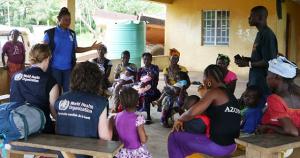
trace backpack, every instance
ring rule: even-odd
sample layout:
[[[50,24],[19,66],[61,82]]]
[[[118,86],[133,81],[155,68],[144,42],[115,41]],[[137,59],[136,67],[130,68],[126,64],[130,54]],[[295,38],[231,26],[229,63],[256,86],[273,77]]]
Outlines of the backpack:
[[[4,145],[5,144],[11,141],[25,138],[25,140],[26,140],[28,136],[32,134],[37,133],[43,130],[46,122],[46,119],[42,110],[31,105],[27,103],[23,103],[12,102],[8,103],[5,103],[0,105],[0,137],[2,137],[3,141]]]

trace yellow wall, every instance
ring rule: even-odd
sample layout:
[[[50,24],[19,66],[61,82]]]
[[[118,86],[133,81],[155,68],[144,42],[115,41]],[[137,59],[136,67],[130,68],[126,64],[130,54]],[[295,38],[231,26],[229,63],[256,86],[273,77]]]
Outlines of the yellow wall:
[[[300,63],[300,4],[293,2],[290,0],[289,0],[284,3],[284,4],[286,8],[285,13],[290,15],[290,32],[288,33],[289,35],[289,46],[288,44],[289,49],[287,54],[292,61],[296,62],[299,67]]]
[[[182,54],[179,62],[190,70],[202,71],[207,65],[214,63],[218,53],[223,53],[229,55],[232,61],[229,69],[244,75],[248,74],[248,68],[237,68],[233,62],[233,56],[238,53],[245,56],[250,56],[253,44],[257,31],[255,27],[249,27],[248,20],[251,8],[258,5],[266,6],[269,12],[268,24],[275,33],[282,32],[283,28],[277,27],[278,23],[276,12],[276,0],[196,0],[174,0],[173,4],[167,4],[167,11],[165,35],[166,35],[165,52],[168,53],[168,49],[174,47],[178,49]],[[201,46],[201,10],[230,10],[230,25],[229,46]],[[280,45],[280,52],[283,52],[284,45]],[[277,40],[283,40],[282,38]]]

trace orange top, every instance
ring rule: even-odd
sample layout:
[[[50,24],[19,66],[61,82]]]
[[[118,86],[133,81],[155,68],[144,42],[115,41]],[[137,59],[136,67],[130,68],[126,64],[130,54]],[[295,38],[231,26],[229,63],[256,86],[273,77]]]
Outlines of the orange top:
[[[269,124],[274,125],[281,126],[281,125],[278,119],[283,118],[289,118],[297,128],[300,128],[300,109],[293,109],[289,108],[284,100],[279,96],[275,94],[271,94],[267,99],[267,109],[264,114],[262,120],[262,124]]]

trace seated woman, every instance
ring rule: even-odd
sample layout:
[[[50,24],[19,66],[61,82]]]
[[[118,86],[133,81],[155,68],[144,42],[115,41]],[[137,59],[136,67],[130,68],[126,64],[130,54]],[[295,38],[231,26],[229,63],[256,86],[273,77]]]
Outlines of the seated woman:
[[[97,49],[98,55],[98,57],[93,59],[90,59],[90,61],[97,64],[103,76],[102,83],[102,87],[105,91],[111,85],[109,81],[109,77],[111,72],[112,63],[111,60],[107,59],[105,56],[107,52],[107,50],[106,46],[103,45],[100,49]]]
[[[152,87],[148,90],[140,94],[141,97],[143,97],[142,102],[143,109],[146,110],[147,113],[146,124],[150,124],[151,123],[150,108],[150,103],[155,100],[159,98],[160,94],[160,92],[157,88],[158,83],[159,79],[159,69],[157,65],[154,65],[150,62],[152,62],[152,55],[149,53],[145,53],[142,55],[143,61],[145,66],[140,68],[138,71],[137,76],[137,81],[140,81],[141,83],[141,87],[145,87],[148,83]],[[143,82],[142,80],[144,76],[145,77],[148,76],[152,79],[151,80],[147,82]]]
[[[236,147],[234,139],[239,136],[241,116],[237,99],[235,97],[226,87],[223,80],[224,76],[222,71],[219,66],[215,65],[210,65],[205,69],[203,78],[203,82],[208,90],[204,97],[187,111],[183,113],[180,117],[175,123],[173,129],[174,131],[169,135],[168,142],[168,149],[169,157],[174,158],[181,158],[185,157],[194,153],[201,153],[215,157],[228,156],[235,151]],[[205,110],[207,115],[210,119],[210,135],[209,139],[205,134],[195,134],[182,131],[184,123],[192,119],[196,116],[204,112]]]
[[[56,118],[56,113],[54,108],[54,104],[59,95],[59,87],[54,78],[46,72],[47,70],[51,54],[49,47],[45,44],[35,44],[31,49],[29,53],[29,58],[31,65],[30,67],[19,73],[15,74],[13,78],[12,77],[10,96],[10,102],[27,102],[39,108],[44,112],[46,119],[46,123],[45,127],[43,131],[45,133],[54,133],[54,125],[51,120],[50,116],[50,112],[53,118]]]
[[[127,69],[128,68],[129,68],[135,72],[137,72],[136,68],[137,69],[135,64],[129,62],[130,58],[130,52],[126,50],[122,52],[121,57],[121,63],[117,65],[114,71],[114,79],[116,80],[120,79],[122,73],[124,74]],[[120,103],[119,96],[119,89],[118,89],[114,91],[112,95],[113,105],[112,104],[113,109],[113,113],[116,110]],[[128,82],[124,81],[120,83],[122,84],[121,85],[127,84],[131,82],[132,81]]]
[[[230,58],[226,55],[222,54],[218,54],[217,61],[216,59],[216,64],[224,69],[224,75],[225,73],[224,81],[229,90],[234,94],[235,89],[236,87],[237,77],[235,73],[229,70],[228,71],[228,67],[230,63]]]
[[[300,98],[300,87],[293,82],[293,80],[296,76],[296,72],[297,66],[293,63],[289,61],[283,56],[280,56],[275,59],[269,61],[269,64],[267,80],[268,85],[273,94],[267,98],[267,108],[263,116],[262,120],[262,124],[264,124],[259,127],[258,131],[262,133],[272,131],[277,133],[290,135],[295,136],[299,136],[300,130],[300,104],[299,106]]]
[[[158,110],[160,113],[162,108],[161,103],[166,95],[171,91],[172,94],[172,90],[173,91],[171,87],[176,83],[178,82],[178,77],[180,72],[188,73],[187,69],[184,67],[178,64],[180,55],[180,52],[174,48],[172,49],[170,49],[170,66],[166,68],[163,70],[164,78],[164,79],[166,86],[165,86],[161,96],[160,97],[157,101],[152,102],[153,105],[157,105],[158,106]],[[190,80],[188,76],[187,78],[187,85],[185,85],[186,90],[190,85]]]
[[[70,88],[71,90],[59,97],[55,104],[55,109],[57,112],[56,133],[62,135],[72,136],[79,137],[96,138],[100,138],[106,140],[110,140],[112,134],[108,127],[107,112],[106,108],[108,103],[107,99],[99,95],[101,85],[101,80],[102,76],[100,71],[96,64],[88,62],[84,62],[76,65],[73,70],[71,75]]]

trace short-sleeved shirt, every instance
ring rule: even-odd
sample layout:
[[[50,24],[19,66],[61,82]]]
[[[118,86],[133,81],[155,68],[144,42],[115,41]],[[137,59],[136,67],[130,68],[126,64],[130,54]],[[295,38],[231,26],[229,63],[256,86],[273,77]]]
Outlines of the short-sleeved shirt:
[[[279,120],[279,119],[284,118],[289,118],[297,128],[300,128],[300,109],[293,109],[289,108],[284,100],[279,96],[275,94],[271,94],[267,99],[267,108],[263,116],[262,120],[262,124],[269,124],[277,126],[281,126]]]
[[[228,72],[225,77],[224,80],[225,84],[229,84],[232,83],[232,82],[237,80],[237,77],[235,73],[229,70],[228,71]]]
[[[146,74],[151,73],[153,75],[151,81],[149,81],[150,86],[151,84],[151,89],[145,92],[145,95],[150,96],[160,95],[159,94],[159,90],[158,92],[157,87],[159,79],[159,67],[156,65],[151,64],[149,67],[141,67],[138,71],[137,76],[137,80],[140,81],[142,77],[148,75]]]
[[[60,70],[70,70],[72,67],[72,58],[73,48],[77,48],[77,44],[76,35],[71,33],[72,32],[68,29],[62,29],[61,27],[57,26],[56,28],[55,26],[54,41],[55,47],[52,53],[52,63],[51,67]],[[50,43],[50,41],[48,33],[47,32],[44,36],[44,41],[48,43]],[[75,47],[74,45],[75,43]]]
[[[128,63],[128,64],[129,65],[125,66],[121,63],[122,64],[118,64],[115,69],[114,73],[116,74],[120,74],[125,72],[127,66],[128,67],[129,67],[135,70],[136,73],[137,69],[136,65],[132,63]]]
[[[138,149],[141,145],[141,141],[140,143],[137,127],[144,124],[145,122],[145,121],[144,117],[133,112],[129,112],[125,110],[116,115],[116,128],[121,141],[124,145],[125,148],[130,149]]]
[[[57,112],[56,129],[57,134],[72,136],[80,137],[99,138],[98,134],[98,130],[99,118],[105,108],[108,104],[107,99],[101,96],[84,92],[71,91],[66,93],[59,97],[55,104],[55,108]]]
[[[11,82],[10,93],[10,101],[13,102],[27,102],[34,106],[38,107],[39,108],[44,112],[47,122],[48,123],[50,123],[50,111],[49,94],[51,90],[56,84],[56,80],[50,75],[42,70],[41,68],[37,67],[30,67],[23,71],[24,72],[16,73],[13,77]]]
[[[6,54],[8,57],[8,61],[16,64],[23,64],[25,61],[25,48],[22,42],[17,41],[16,43],[11,42],[13,41],[9,41],[7,42],[6,42],[2,49],[3,50],[2,52]]]
[[[185,72],[187,73],[188,71],[184,66],[178,65],[179,67],[179,71],[177,72],[173,72],[169,71],[169,67],[164,68],[163,71],[163,75],[164,75],[168,76],[169,82],[172,86],[173,85],[176,83],[176,75],[180,72]]]
[[[268,61],[272,59],[277,57],[278,51],[278,46],[277,39],[275,35],[271,29],[269,27],[265,26],[264,28],[257,33],[255,41],[253,47],[251,57],[251,62],[255,62],[263,60],[268,63]],[[264,94],[268,94],[269,91],[267,86],[266,79],[267,72],[268,68],[264,68],[252,67],[249,72],[249,79],[248,86],[254,85],[262,89]]]
[[[248,108],[244,110],[244,114],[242,123],[241,127],[241,131],[247,133],[254,133],[258,125],[261,121],[262,115],[263,115],[263,111],[261,106],[258,106],[254,108],[248,107]]]
[[[98,58],[93,58],[95,59],[91,59],[90,61],[98,65],[99,68],[103,75],[104,74],[105,74],[108,68],[111,67],[112,67],[112,63],[111,60],[110,60],[106,58],[102,61],[98,60]]]

